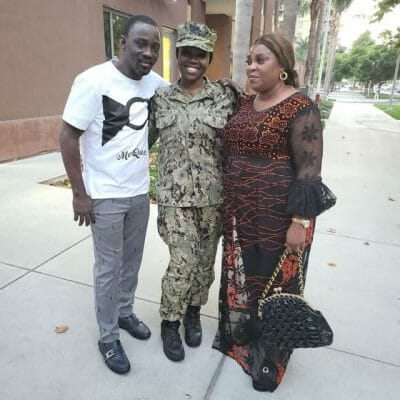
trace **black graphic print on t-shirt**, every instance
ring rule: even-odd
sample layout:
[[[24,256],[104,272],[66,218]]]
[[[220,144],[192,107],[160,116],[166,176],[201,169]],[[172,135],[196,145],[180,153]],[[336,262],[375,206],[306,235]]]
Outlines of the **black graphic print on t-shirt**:
[[[149,100],[144,98],[136,97],[129,100],[125,106],[103,94],[102,99],[104,117],[102,135],[102,146],[112,139],[121,131],[124,126],[127,126],[134,130],[141,130],[147,123],[149,115]]]

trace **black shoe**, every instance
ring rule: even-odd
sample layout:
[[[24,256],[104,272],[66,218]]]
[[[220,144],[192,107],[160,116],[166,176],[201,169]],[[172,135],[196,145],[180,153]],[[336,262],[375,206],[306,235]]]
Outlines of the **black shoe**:
[[[185,354],[181,338],[179,332],[180,321],[171,321],[163,320],[161,324],[161,335],[163,343],[163,351],[167,358],[173,361],[179,361],[184,360]]]
[[[120,340],[115,340],[115,341],[107,343],[98,342],[98,346],[100,351],[103,356],[105,363],[110,370],[119,374],[127,374],[130,370],[130,364],[128,359],[121,344]]]
[[[143,322],[138,320],[135,315],[131,315],[131,316],[118,319],[118,324],[120,328],[128,331],[132,337],[142,340],[145,340],[151,337],[151,332],[150,330]]]
[[[189,305],[186,310],[185,315],[183,319],[183,324],[185,327],[185,341],[188,346],[193,347],[197,347],[201,344],[202,338],[202,330],[200,320],[200,306],[195,306]]]

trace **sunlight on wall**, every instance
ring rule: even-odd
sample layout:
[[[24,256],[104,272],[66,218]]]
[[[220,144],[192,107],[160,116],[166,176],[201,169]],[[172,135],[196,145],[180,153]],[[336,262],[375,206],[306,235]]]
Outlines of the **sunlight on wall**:
[[[171,81],[171,58],[170,60],[171,54],[171,39],[168,37],[163,37],[163,76],[165,80]]]

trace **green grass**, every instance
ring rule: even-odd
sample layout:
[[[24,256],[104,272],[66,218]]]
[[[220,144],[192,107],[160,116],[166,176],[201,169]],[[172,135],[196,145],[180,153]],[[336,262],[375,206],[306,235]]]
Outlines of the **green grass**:
[[[389,111],[387,110],[388,106],[387,104],[374,104],[376,108],[377,108],[383,111],[392,117],[397,120],[400,120],[400,105],[392,105],[392,110]]]
[[[379,98],[380,100],[385,99],[390,99],[391,96],[388,94],[380,94]],[[373,99],[374,97],[374,93],[370,93],[366,95],[365,96],[365,92],[359,92],[362,94],[367,98],[369,99]],[[393,98],[396,99],[400,99],[400,95],[396,94],[394,94]]]
[[[151,200],[155,201],[156,199],[156,192],[157,172],[158,168],[157,167],[158,144],[156,143],[152,148],[150,152],[150,180],[149,195]]]

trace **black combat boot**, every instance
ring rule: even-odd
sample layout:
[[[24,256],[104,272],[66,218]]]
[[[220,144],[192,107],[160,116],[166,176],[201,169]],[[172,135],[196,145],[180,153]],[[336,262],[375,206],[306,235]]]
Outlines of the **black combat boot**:
[[[185,327],[185,341],[188,346],[193,347],[197,347],[201,344],[202,338],[202,330],[200,320],[200,306],[195,306],[189,305],[186,310],[185,317],[184,315],[183,323]]]
[[[167,358],[173,361],[183,361],[185,354],[181,338],[179,331],[180,321],[171,321],[163,320],[161,324],[161,335],[163,343],[163,351]]]

